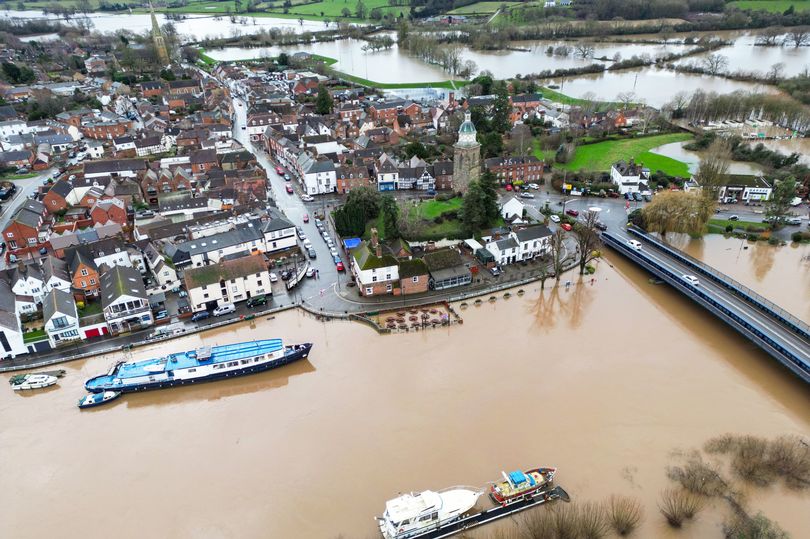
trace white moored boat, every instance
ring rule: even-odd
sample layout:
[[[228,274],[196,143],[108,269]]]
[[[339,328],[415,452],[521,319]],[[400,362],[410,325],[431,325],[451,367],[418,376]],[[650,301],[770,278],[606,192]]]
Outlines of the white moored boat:
[[[386,502],[386,510],[382,517],[378,517],[381,534],[387,539],[401,539],[412,538],[437,529],[461,517],[474,506],[484,491],[466,487],[453,487],[436,492],[428,490],[418,493],[412,493],[404,494]]]
[[[56,376],[45,374],[27,374],[23,375],[14,375],[9,381],[14,391],[44,388],[56,384],[58,380]]]

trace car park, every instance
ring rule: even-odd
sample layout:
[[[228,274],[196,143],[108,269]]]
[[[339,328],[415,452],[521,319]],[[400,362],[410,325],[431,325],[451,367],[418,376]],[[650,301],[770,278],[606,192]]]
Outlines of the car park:
[[[201,312],[194,313],[191,318],[191,322],[195,322],[207,319],[211,316],[209,312],[207,311],[199,311]]]
[[[234,304],[227,303],[219,306],[214,309],[213,314],[214,317],[222,316],[228,314],[234,313],[236,309]]]
[[[573,217],[577,217],[579,216],[579,212],[577,210],[571,209],[569,209],[565,211],[566,214]]]
[[[562,223],[561,225],[562,229],[566,231],[570,231],[572,230],[572,226],[570,224],[566,223]]]
[[[553,214],[550,216],[550,220],[555,223],[559,223],[560,221],[560,217],[557,215]]]
[[[688,283],[693,286],[698,286],[699,282],[698,278],[693,275],[684,274],[683,276],[682,274],[682,279]]]
[[[531,199],[535,198],[534,195],[528,192],[524,192],[520,193],[520,195],[521,198]]]
[[[637,240],[628,240],[626,244],[635,250],[640,251],[642,248],[642,244]]]
[[[259,306],[267,304],[267,299],[266,295],[261,295],[253,296],[247,300],[246,305],[248,308],[252,307]]]
[[[271,283],[274,283],[278,281],[278,277],[276,273],[271,272],[270,275],[269,273]]]

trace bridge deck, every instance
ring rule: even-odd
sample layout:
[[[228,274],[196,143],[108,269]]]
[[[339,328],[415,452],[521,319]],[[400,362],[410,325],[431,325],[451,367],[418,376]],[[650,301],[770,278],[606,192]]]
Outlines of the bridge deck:
[[[778,360],[806,382],[810,384],[810,341],[803,329],[807,325],[790,315],[784,316],[763,307],[762,303],[728,284],[731,279],[721,280],[710,278],[696,268],[688,258],[679,256],[674,248],[662,249],[651,243],[658,240],[646,239],[646,235],[621,231],[601,234],[606,244],[622,253],[706,308]],[[626,244],[630,239],[642,239],[643,248],[637,251]],[[682,275],[694,275],[699,278],[699,284],[695,287],[683,279]],[[724,276],[713,270],[720,277]]]

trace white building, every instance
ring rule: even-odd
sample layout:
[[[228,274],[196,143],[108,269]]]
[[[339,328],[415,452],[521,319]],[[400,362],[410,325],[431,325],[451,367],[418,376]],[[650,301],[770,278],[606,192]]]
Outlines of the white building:
[[[294,247],[297,245],[297,237],[295,225],[279,214],[274,212],[269,214],[269,218],[262,226],[262,231],[264,238],[264,250],[269,253]]]
[[[507,202],[502,205],[501,210],[501,216],[506,221],[510,221],[514,219],[522,219],[524,209],[524,205],[521,201],[514,197],[511,197]]]
[[[67,343],[81,339],[79,328],[79,319],[76,305],[72,296],[68,293],[58,289],[52,289],[45,297],[43,304],[43,318],[45,323],[44,328],[52,347],[56,347],[61,344]]]
[[[520,250],[518,243],[514,237],[509,236],[509,237],[495,241],[491,241],[486,244],[486,248],[495,258],[497,264],[502,266],[513,263],[519,260]]]
[[[372,229],[372,242],[362,242],[360,246],[353,250],[349,258],[351,269],[357,283],[360,294],[366,296],[392,294],[394,283],[399,280],[399,264],[393,256],[383,254],[377,235],[376,229]]]
[[[42,272],[38,266],[34,264],[28,264],[20,263],[10,270],[10,283],[12,292],[16,295],[32,297],[37,304],[41,304],[45,294],[43,277]]]
[[[58,289],[64,292],[69,292],[72,284],[68,269],[67,262],[52,255],[49,255],[42,260],[43,289],[46,294],[54,289]]]
[[[179,285],[179,280],[176,270],[165,260],[163,256],[153,244],[149,243],[145,249],[145,256],[148,267],[156,283],[161,289],[165,290]]]
[[[298,163],[302,176],[300,179],[306,193],[310,195],[329,193],[335,192],[337,187],[337,177],[335,167],[332,161],[327,159],[319,160],[314,159],[310,154],[304,152],[299,155]]]
[[[16,311],[15,300],[15,296],[8,284],[4,280],[0,280],[0,360],[9,358],[13,358],[19,355],[28,353],[28,350],[24,342],[19,319]]]
[[[262,252],[265,247],[265,237],[261,229],[262,225],[260,221],[253,221],[232,230],[198,239],[191,240],[178,245],[172,256],[173,261],[176,266],[180,266],[189,264],[194,267],[199,267],[211,264],[216,264],[225,257],[238,254],[254,254]]]
[[[99,159],[103,158],[105,151],[103,143],[97,140],[89,139],[86,142],[87,151],[86,149],[87,157],[93,159]]]
[[[632,161],[628,163],[621,161],[612,165],[611,170],[611,180],[617,187],[619,193],[623,195],[627,193],[640,193],[648,189],[645,179],[642,178],[642,167],[636,164]]]
[[[202,311],[219,305],[244,301],[250,298],[271,293],[271,284],[268,270],[262,255],[253,255],[223,261],[217,265],[187,269],[184,273],[185,286],[188,293],[189,304],[194,312]]]
[[[100,275],[100,292],[104,317],[107,323],[110,333],[114,335],[125,332],[138,330],[152,325],[154,321],[148,298],[141,275],[133,268],[122,266],[116,266]]]
[[[535,225],[511,233],[510,236],[515,239],[518,245],[518,260],[529,260],[547,253],[550,251],[550,240],[552,233],[545,225]]]

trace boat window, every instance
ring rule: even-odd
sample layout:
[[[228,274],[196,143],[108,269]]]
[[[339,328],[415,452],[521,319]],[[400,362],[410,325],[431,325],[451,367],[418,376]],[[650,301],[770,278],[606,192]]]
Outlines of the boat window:
[[[431,516],[431,518],[435,520],[436,519],[438,518],[438,512],[434,512]]]
[[[250,362],[252,360],[248,359],[243,359],[245,360],[241,360],[242,365],[243,364],[246,364]]]
[[[426,521],[431,519],[432,517],[433,516],[429,514],[421,517],[419,519],[420,523],[422,521]]]
[[[187,372],[192,373],[196,372],[196,368],[192,369],[187,370],[189,371]]]

